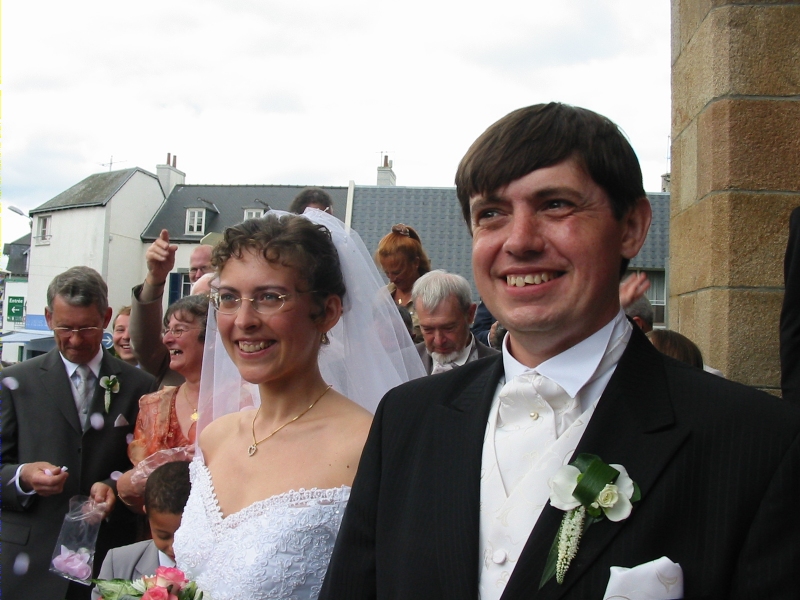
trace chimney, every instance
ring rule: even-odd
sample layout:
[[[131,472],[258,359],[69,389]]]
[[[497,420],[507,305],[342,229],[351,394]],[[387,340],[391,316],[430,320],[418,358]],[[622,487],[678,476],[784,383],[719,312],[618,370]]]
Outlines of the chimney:
[[[177,156],[168,152],[166,164],[161,165],[157,165],[157,176],[163,190],[165,197],[169,196],[175,186],[185,184],[185,174],[176,168],[176,162]]]
[[[671,173],[666,173],[661,176],[662,182],[662,192],[670,193]]]
[[[388,155],[383,155],[383,165],[378,167],[377,172],[377,186],[396,186],[396,176],[392,169],[393,162],[388,159]]]

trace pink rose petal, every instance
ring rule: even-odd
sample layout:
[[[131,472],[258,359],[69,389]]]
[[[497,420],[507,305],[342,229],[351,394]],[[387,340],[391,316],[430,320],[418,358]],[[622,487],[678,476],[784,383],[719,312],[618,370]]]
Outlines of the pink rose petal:
[[[14,562],[13,569],[14,574],[20,576],[24,575],[28,570],[30,562],[30,558],[28,554],[22,552],[17,555]]]
[[[93,413],[90,417],[90,421],[91,425],[94,429],[99,430],[103,429],[104,425],[104,416],[100,413]]]
[[[11,390],[15,390],[19,388],[19,383],[17,379],[12,377],[7,377],[2,379],[0,382],[2,385]]]
[[[53,566],[58,570],[66,574],[81,580],[87,579],[92,575],[92,570],[88,563],[92,555],[85,551],[73,552],[62,545],[61,554],[53,559]]]

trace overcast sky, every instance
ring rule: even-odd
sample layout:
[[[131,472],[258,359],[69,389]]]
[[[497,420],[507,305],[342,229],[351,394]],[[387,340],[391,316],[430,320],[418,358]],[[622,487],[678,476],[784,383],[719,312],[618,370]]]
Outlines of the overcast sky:
[[[381,151],[388,151],[401,186],[452,186],[456,166],[471,142],[490,124],[517,107],[555,100],[587,107],[610,117],[625,130],[643,165],[645,190],[660,191],[660,176],[666,170],[670,121],[670,10],[668,0],[591,0],[401,1],[140,0],[135,2],[28,0],[7,0],[2,7],[2,201],[29,211],[91,174],[106,170],[113,155],[114,169],[138,166],[153,173],[171,151],[190,184],[284,184],[321,185],[374,184]],[[27,228],[26,220],[3,210],[3,242],[13,240],[12,224]]]

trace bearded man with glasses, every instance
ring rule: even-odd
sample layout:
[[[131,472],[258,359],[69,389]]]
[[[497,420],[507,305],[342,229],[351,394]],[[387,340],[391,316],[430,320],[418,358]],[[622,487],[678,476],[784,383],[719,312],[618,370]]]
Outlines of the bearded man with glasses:
[[[86,267],[74,267],[55,277],[48,287],[45,317],[54,334],[56,348],[46,354],[4,369],[0,399],[2,506],[2,579],[0,593],[3,597],[64,598],[90,598],[90,587],[68,581],[49,572],[50,562],[71,496],[84,495],[105,506],[105,518],[100,528],[94,560],[96,577],[108,548],[135,542],[136,517],[116,500],[114,472],[128,471],[127,436],[133,432],[140,397],[156,388],[154,377],[116,358],[101,347],[102,336],[113,312],[108,306],[107,287],[98,272]]]

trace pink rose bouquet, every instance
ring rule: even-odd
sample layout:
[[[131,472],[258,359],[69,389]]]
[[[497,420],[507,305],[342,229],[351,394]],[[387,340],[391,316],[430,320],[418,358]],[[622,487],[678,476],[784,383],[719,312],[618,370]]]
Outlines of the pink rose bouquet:
[[[166,588],[172,586],[171,589],[173,592],[177,592],[181,590],[189,583],[184,574],[181,570],[173,567],[166,567],[160,566],[156,571],[155,576],[156,580],[154,585]]]
[[[105,580],[93,580],[104,600],[126,600],[130,598],[140,598],[144,600],[202,600],[203,592],[197,588],[196,583],[189,581],[180,569],[168,567],[159,567],[154,575],[133,581],[121,579]]]

